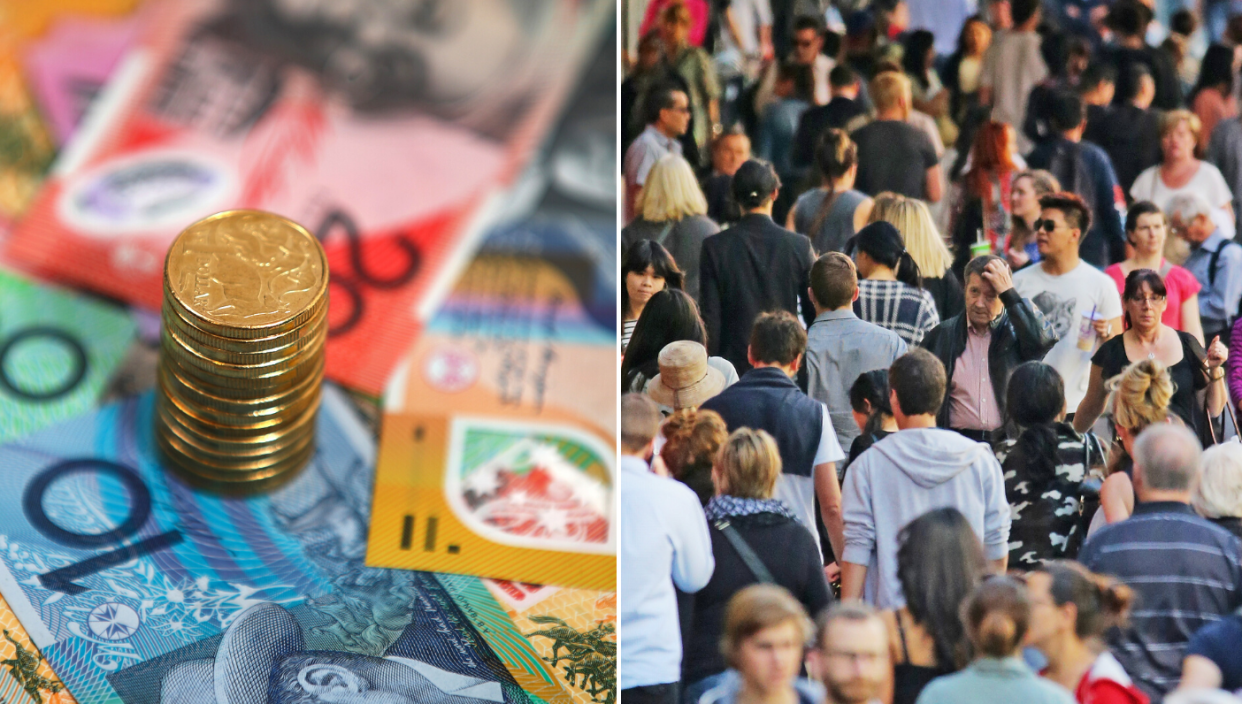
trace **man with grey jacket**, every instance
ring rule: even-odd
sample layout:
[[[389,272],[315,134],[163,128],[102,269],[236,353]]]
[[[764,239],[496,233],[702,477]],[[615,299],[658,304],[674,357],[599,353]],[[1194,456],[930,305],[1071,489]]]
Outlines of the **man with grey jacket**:
[[[896,359],[889,371],[892,412],[900,430],[882,439],[854,460],[846,477],[843,498],[845,548],[841,560],[841,599],[862,598],[879,609],[897,608],[905,603],[897,573],[898,534],[906,524],[929,510],[952,506],[964,515],[983,544],[985,556],[996,573],[1005,572],[1011,520],[1001,467],[988,445],[971,440],[951,430],[936,428],[936,418],[946,391],[946,371],[937,357],[925,349],[915,349]]]

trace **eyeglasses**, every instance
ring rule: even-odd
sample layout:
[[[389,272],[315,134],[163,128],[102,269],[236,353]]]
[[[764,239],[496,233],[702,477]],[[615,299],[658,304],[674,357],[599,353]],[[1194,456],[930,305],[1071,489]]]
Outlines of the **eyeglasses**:
[[[1034,230],[1038,231],[1042,230],[1046,232],[1050,233],[1056,230],[1058,226],[1054,221],[1048,220],[1037,220],[1034,224]]]
[[[1153,295],[1154,296],[1142,297],[1132,297],[1127,299],[1141,306],[1146,306],[1155,307],[1155,306],[1165,302],[1166,298],[1165,296]]]

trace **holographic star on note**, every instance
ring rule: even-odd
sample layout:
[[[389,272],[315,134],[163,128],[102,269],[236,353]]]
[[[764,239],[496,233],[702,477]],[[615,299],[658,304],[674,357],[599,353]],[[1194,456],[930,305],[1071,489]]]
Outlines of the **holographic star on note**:
[[[88,626],[94,635],[102,639],[113,641],[123,640],[130,637],[138,630],[141,621],[139,615],[130,607],[121,603],[112,602],[98,605],[88,616]]]

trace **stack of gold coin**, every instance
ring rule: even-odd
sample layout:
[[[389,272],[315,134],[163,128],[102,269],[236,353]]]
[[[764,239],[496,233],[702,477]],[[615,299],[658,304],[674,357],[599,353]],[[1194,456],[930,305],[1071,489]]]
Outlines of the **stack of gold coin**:
[[[324,251],[315,237],[291,220],[261,211],[242,210],[219,213],[194,223],[180,234],[169,250],[165,264],[161,354],[158,380],[156,437],[167,462],[195,477],[213,483],[253,483],[275,480],[302,468],[314,452],[315,422],[324,370],[328,269]]]

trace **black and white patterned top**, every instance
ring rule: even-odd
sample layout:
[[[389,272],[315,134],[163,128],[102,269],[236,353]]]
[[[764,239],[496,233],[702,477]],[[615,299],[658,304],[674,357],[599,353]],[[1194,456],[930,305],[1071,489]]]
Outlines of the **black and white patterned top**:
[[[854,312],[861,319],[893,331],[911,346],[919,345],[925,334],[941,322],[931,292],[894,280],[868,280],[859,280],[859,297],[854,303]]]
[[[1105,463],[1105,450],[1099,439],[1092,432],[1081,436],[1067,423],[1057,423],[1056,428],[1058,444],[1055,472],[1053,477],[1036,477],[1020,452],[1013,452],[1017,439],[1005,439],[993,448],[1002,465],[1007,499],[1010,505],[1011,518],[1009,566],[1015,569],[1029,569],[1047,560],[1076,558],[1086,535],[1080,516],[1081,483],[1090,469]]]

